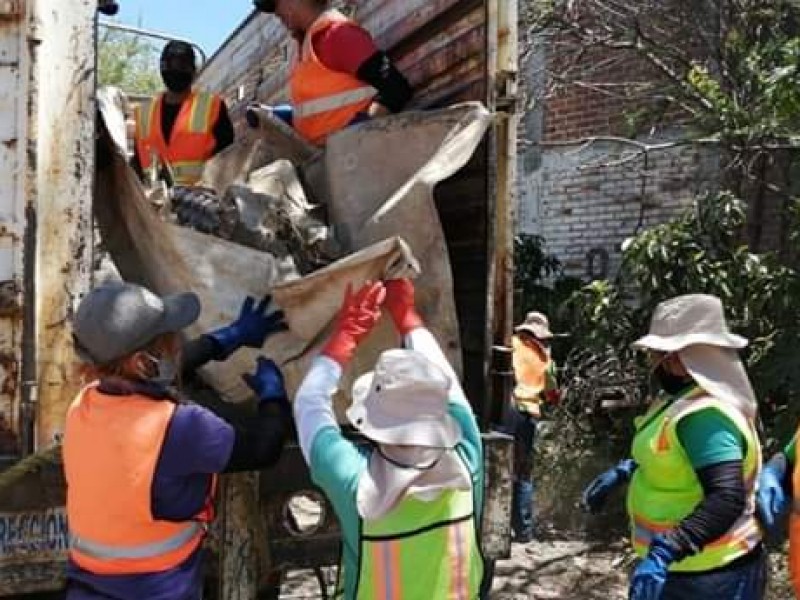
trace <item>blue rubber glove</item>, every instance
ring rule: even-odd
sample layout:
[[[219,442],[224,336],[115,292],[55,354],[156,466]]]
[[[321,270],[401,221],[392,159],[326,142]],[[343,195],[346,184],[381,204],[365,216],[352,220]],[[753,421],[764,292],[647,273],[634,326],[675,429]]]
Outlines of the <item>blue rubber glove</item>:
[[[292,106],[287,104],[280,105],[272,106],[272,114],[277,118],[283,121],[290,126],[293,126],[293,120],[294,110]]]
[[[782,484],[788,467],[786,456],[782,453],[777,453],[763,468],[758,479],[756,499],[756,507],[759,520],[764,528],[769,532],[774,529],[789,506],[789,498]]]
[[[282,373],[274,361],[268,359],[262,356],[258,358],[255,373],[242,375],[242,378],[245,383],[256,395],[259,399],[259,408],[273,403],[283,408],[288,407],[288,396],[286,391],[284,378]]]
[[[210,333],[209,337],[214,340],[219,350],[215,356],[215,360],[225,360],[237,350],[242,347],[261,348],[269,336],[288,329],[282,310],[267,314],[267,309],[272,297],[268,295],[255,307],[255,300],[251,297],[247,297],[242,306],[238,318],[228,326]]]
[[[629,592],[629,600],[660,600],[667,577],[669,565],[677,559],[677,550],[671,546],[660,536],[656,536],[650,546],[647,556],[639,562],[633,574]]]
[[[629,481],[637,466],[636,462],[632,459],[625,459],[609,470],[603,473],[593,480],[590,484],[584,491],[582,497],[582,506],[585,511],[592,513],[598,513],[604,506],[608,496],[615,488]]]

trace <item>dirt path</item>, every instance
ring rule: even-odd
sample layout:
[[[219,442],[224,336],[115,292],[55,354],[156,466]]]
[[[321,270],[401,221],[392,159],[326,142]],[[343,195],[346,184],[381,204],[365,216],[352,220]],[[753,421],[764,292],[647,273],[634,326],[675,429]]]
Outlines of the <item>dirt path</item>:
[[[624,556],[624,542],[605,547],[577,541],[549,541],[513,546],[511,559],[498,563],[493,584],[492,598],[498,600],[549,599],[570,600],[624,600],[627,596],[627,566]]]
[[[502,600],[554,599],[565,600],[625,600],[627,589],[627,575],[622,553],[623,543],[605,548],[582,542],[536,542],[526,545],[513,545],[511,559],[497,563],[491,599]],[[314,574],[309,571],[297,571],[289,575],[282,589],[281,600],[320,597],[319,590]],[[336,574],[331,570],[325,570],[331,584]]]

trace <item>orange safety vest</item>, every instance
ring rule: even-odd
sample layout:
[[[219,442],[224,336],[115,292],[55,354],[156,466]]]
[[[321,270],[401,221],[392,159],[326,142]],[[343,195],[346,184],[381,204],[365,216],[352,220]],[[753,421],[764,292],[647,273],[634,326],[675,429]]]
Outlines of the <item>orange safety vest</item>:
[[[789,538],[790,542],[789,547],[789,565],[791,578],[796,597],[800,599],[800,462],[796,456],[793,474],[793,501],[792,512],[790,517]]]
[[[541,343],[515,334],[512,339],[513,352],[512,357],[512,363],[516,385],[513,392],[513,398],[518,408],[536,417],[541,417],[541,409],[542,397],[547,388],[548,380],[554,367],[549,353]]]
[[[67,513],[70,532],[70,558],[81,568],[98,575],[125,575],[160,572],[179,566],[200,546],[206,534],[207,523],[214,518],[212,504],[216,483],[214,479],[206,508],[192,520],[177,522],[156,520],[151,513],[151,489],[157,463],[168,426],[175,410],[175,404],[138,395],[112,396],[101,393],[93,384],[81,392],[68,410],[63,448],[64,466],[67,483]]]
[[[213,132],[213,128],[219,117],[222,103],[220,97],[214,94],[203,92],[193,92],[182,104],[169,141],[164,140],[162,125],[162,109],[164,98],[162,94],[136,108],[136,139],[137,151],[142,169],[148,169],[152,166],[165,165],[170,168],[176,185],[189,186],[196,184],[201,178],[206,161],[212,157],[216,142]]]
[[[296,130],[312,144],[323,145],[329,135],[346,127],[358,113],[367,110],[372,103],[377,91],[350,74],[332,70],[323,64],[314,51],[313,42],[315,35],[333,24],[341,22],[353,22],[338,11],[330,10],[323,13],[312,25],[306,34],[300,50],[299,60],[295,65],[290,76],[289,87],[293,108],[293,123]]]

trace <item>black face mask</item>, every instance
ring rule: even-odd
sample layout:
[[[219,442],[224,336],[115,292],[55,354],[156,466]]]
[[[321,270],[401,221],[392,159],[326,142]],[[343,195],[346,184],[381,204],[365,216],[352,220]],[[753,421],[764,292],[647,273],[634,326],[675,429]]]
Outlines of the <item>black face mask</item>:
[[[164,83],[168,90],[174,93],[184,93],[190,89],[193,81],[193,74],[185,71],[178,71],[169,70],[165,71],[161,71],[161,75]]]
[[[667,372],[663,365],[659,365],[654,371],[654,375],[662,389],[669,395],[676,395],[691,384],[691,379],[675,375]]]

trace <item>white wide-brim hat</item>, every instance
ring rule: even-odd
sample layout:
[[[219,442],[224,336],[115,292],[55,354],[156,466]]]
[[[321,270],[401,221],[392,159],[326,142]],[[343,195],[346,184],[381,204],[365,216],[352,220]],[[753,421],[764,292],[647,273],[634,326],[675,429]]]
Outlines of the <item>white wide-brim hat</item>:
[[[447,410],[451,382],[449,376],[438,366],[417,350],[394,349],[383,352],[378,360],[374,371],[363,375],[356,380],[352,390],[353,404],[347,411],[347,416],[352,425],[368,438],[381,444],[450,449],[456,446],[462,437],[461,427]]]
[[[649,334],[634,343],[634,347],[638,349],[678,354],[684,366],[698,385],[711,395],[735,406],[751,419],[757,413],[757,402],[752,386],[737,351],[747,346],[748,340],[731,332],[728,328],[721,301],[715,296],[700,294],[691,294],[677,297],[659,304],[653,314]]]
[[[652,317],[649,333],[634,343],[633,347],[642,350],[650,350],[662,352],[676,352],[693,345],[706,345],[737,350],[744,348],[748,345],[748,340],[731,332],[727,326],[721,301],[716,296],[701,294],[693,294],[676,297],[661,303],[656,307]]]

